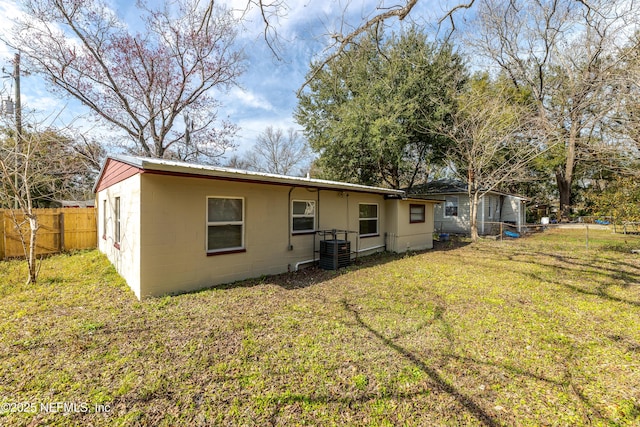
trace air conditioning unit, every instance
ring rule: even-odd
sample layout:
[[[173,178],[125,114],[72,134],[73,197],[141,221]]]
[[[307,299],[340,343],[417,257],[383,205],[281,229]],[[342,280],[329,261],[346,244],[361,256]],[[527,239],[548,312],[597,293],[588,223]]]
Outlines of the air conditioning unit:
[[[324,240],[320,241],[319,265],[322,269],[329,270],[335,270],[350,265],[350,254],[351,242],[347,240],[331,239],[329,240]]]

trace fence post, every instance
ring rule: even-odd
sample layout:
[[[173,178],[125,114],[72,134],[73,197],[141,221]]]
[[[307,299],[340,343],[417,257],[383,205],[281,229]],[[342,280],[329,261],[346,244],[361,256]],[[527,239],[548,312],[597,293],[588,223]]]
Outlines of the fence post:
[[[64,252],[65,250],[65,226],[64,213],[59,213],[59,226],[60,240],[59,238],[60,244],[60,252]]]
[[[0,259],[5,259],[5,236],[4,223],[5,225],[4,216],[4,210],[0,210]]]
[[[503,239],[503,222],[500,222],[500,240],[502,243]]]
[[[586,228],[586,249],[589,250],[589,227],[587,223]]]

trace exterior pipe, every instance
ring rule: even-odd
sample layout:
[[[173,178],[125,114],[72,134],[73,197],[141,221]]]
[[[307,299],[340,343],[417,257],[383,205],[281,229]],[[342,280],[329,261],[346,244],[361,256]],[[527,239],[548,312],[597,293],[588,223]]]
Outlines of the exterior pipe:
[[[301,261],[295,264],[294,271],[298,271],[299,270],[299,266],[303,264],[311,263],[317,261],[316,259],[313,259],[309,260]]]
[[[386,248],[386,245],[380,245],[376,246],[368,248],[358,250],[355,252],[359,253],[376,249],[385,248]]]

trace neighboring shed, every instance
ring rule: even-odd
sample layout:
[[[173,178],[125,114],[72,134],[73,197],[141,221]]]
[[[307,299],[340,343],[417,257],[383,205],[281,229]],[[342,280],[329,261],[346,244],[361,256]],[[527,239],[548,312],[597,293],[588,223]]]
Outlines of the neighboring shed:
[[[99,249],[105,253],[139,298],[182,292],[267,274],[275,274],[293,270],[317,261],[321,230],[347,230],[353,256],[387,249],[397,252],[432,248],[434,200],[405,199],[404,191],[321,180],[260,173],[157,159],[124,156],[107,158],[94,189],[97,194]]]
[[[442,203],[435,208],[434,213],[435,230],[439,232],[470,235],[470,202],[466,183],[457,180],[443,179],[430,182],[424,185],[413,187],[409,193],[410,197],[434,199],[440,200]],[[495,191],[490,191],[480,198],[477,215],[479,235],[496,234],[496,224],[501,222],[512,224],[518,232],[526,222],[526,203],[528,199],[521,196]]]
[[[62,208],[94,208],[95,206],[95,200],[62,200],[58,202]]]

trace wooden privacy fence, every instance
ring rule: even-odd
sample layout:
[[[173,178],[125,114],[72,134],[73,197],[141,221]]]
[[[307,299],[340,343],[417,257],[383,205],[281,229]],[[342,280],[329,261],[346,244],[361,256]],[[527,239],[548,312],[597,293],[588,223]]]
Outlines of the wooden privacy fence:
[[[52,208],[50,209],[34,209],[34,213],[37,215],[40,227],[37,234],[36,247],[36,255],[48,255],[70,250],[95,248],[97,244],[96,208]],[[24,220],[23,214],[19,211],[13,211],[0,209],[0,259],[19,257],[24,257],[24,251],[19,233],[16,227],[13,217],[14,212],[18,223]],[[24,221],[22,228],[22,234],[27,243],[29,238],[29,226],[28,221]]]

